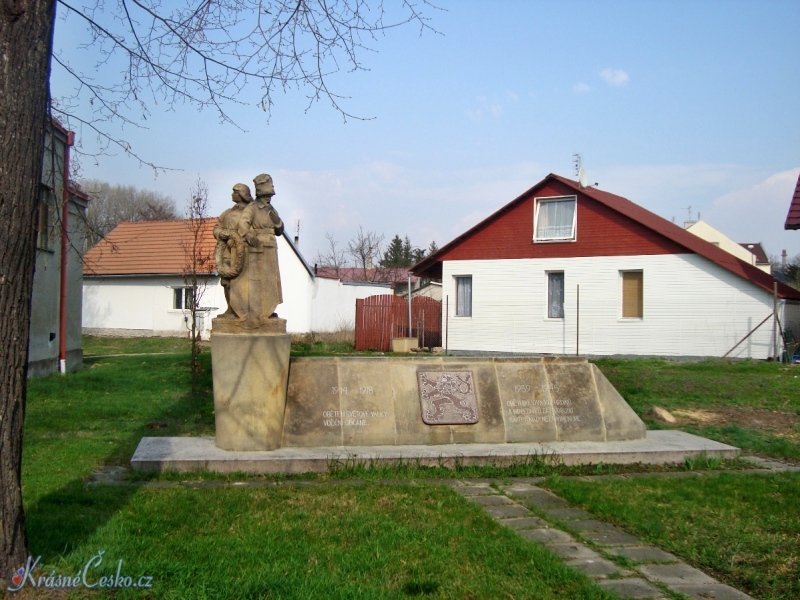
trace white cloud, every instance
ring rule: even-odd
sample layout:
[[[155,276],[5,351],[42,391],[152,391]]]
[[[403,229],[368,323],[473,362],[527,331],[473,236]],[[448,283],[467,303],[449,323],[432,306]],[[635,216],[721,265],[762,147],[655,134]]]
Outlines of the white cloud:
[[[655,165],[625,166],[593,170],[589,167],[590,181],[600,181],[600,188],[625,197],[659,215],[680,225],[687,219],[689,206],[694,219],[700,212],[700,218],[738,242],[761,242],[769,254],[778,254],[785,247],[791,256],[800,252],[800,237],[797,232],[784,230],[783,225],[800,168],[770,174],[761,169],[736,165],[704,164],[700,165]]]
[[[487,115],[488,115],[496,119],[502,117],[504,110],[502,104],[498,101],[494,100],[490,101],[486,96],[477,96],[476,100],[479,106],[478,108],[465,110],[465,114],[470,121],[477,122],[482,120]],[[507,95],[514,93],[512,92],[506,92]]]
[[[518,102],[520,98],[518,94],[512,91],[506,91],[505,94],[508,99],[513,102]]]
[[[629,80],[628,74],[623,70],[606,68],[599,72],[600,77],[610,86],[618,87],[626,85]]]
[[[725,194],[714,199],[702,218],[739,242],[761,242],[769,254],[779,255],[782,249],[788,249],[790,257],[800,251],[800,238],[795,231],[787,231],[783,228],[800,169],[796,168],[791,170],[775,173],[765,179]]]
[[[591,91],[591,87],[587,84],[583,82],[582,82],[575,84],[573,87],[573,91],[577,93],[587,93]]]

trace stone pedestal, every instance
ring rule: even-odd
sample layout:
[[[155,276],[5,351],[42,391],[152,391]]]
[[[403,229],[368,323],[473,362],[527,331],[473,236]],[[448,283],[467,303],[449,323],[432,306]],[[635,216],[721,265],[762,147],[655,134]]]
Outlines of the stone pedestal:
[[[216,444],[220,449],[236,451],[255,451],[272,450],[281,446],[288,378],[291,338],[285,331],[285,320],[283,333],[244,332],[232,333],[220,333],[215,324],[211,336],[212,367],[216,429]]]
[[[413,337],[409,338],[392,338],[392,353],[410,353],[414,349],[419,348],[419,343],[417,337]]]

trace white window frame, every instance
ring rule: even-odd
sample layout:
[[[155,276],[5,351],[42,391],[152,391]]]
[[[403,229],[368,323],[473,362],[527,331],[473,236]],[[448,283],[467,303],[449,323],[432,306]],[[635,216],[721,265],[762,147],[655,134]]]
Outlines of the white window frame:
[[[564,271],[558,270],[560,271],[546,271],[546,310],[545,317],[549,320],[563,321],[565,317],[565,300],[566,280]],[[561,307],[561,316],[556,316],[558,317],[551,316],[551,284],[552,282],[551,275],[561,275],[562,290]]]
[[[191,293],[192,287],[190,286],[172,287],[172,310],[181,311],[191,311]],[[183,292],[180,294],[181,304],[180,308],[176,306],[178,297],[179,297],[177,293],[180,290]]]
[[[473,280],[472,275],[458,275],[454,277],[456,305],[455,316],[460,317],[468,318],[472,317]],[[468,306],[464,307],[460,301],[459,290],[459,280],[469,280],[469,291]]]
[[[577,196],[558,196],[554,197],[542,197],[534,199],[534,214],[533,243],[571,242],[576,241],[577,209]],[[574,205],[571,233],[567,236],[549,237],[538,237],[537,234],[540,222],[540,209],[542,205],[558,202],[572,202]]]

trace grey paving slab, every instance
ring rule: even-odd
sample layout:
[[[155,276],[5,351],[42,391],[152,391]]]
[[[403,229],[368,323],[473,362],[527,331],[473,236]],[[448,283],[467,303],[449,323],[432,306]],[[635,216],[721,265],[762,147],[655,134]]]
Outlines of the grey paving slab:
[[[529,483],[516,482],[512,484],[503,485],[499,485],[500,489],[505,492],[517,495],[527,493],[531,491],[540,489],[536,485]]]
[[[548,549],[564,560],[570,560],[587,559],[598,560],[602,558],[599,554],[581,543],[556,543],[552,544],[548,543]]]
[[[670,586],[677,585],[693,585],[700,584],[704,585],[718,583],[718,582],[701,571],[690,566],[684,563],[678,563],[666,565],[642,565],[637,567],[637,570],[649,580],[664,583]]]
[[[499,495],[481,495],[467,496],[468,500],[474,503],[485,506],[513,505],[518,506],[512,500],[505,496],[497,494]]]
[[[612,591],[622,598],[629,599],[659,599],[665,597],[662,591],[646,581],[638,578],[630,578],[602,581],[597,583],[602,587]]]
[[[636,546],[632,547],[621,547],[607,548],[605,551],[611,554],[625,557],[639,563],[657,563],[679,562],[678,558],[671,554],[653,546]]]
[[[623,533],[621,530],[611,524],[593,519],[589,519],[585,520],[572,520],[567,522],[568,527],[579,532],[608,532]]]
[[[646,439],[616,442],[573,442],[423,445],[391,446],[335,446],[312,448],[280,448],[272,451],[232,452],[217,448],[212,437],[143,437],[131,460],[132,468],[142,471],[208,471],[228,473],[240,472],[266,474],[316,472],[329,472],[332,464],[398,464],[413,461],[425,466],[460,463],[466,466],[486,464],[511,464],[535,455],[558,455],[563,464],[629,464],[639,462],[653,464],[680,463],[686,458],[704,453],[709,457],[732,458],[740,453],[737,448],[676,430],[647,431]]]
[[[548,523],[544,520],[538,517],[522,517],[518,518],[503,519],[502,524],[513,529],[519,530],[524,529],[543,528],[548,526]]]
[[[530,511],[519,505],[506,505],[502,506],[490,506],[484,507],[484,510],[493,517],[499,519],[507,519],[517,517],[521,517],[532,516]]]
[[[687,596],[693,600],[754,600],[751,596],[739,590],[723,584],[717,583],[718,584],[698,585],[672,585],[669,587]]]
[[[575,543],[575,539],[567,533],[556,529],[533,529],[531,530],[522,530],[518,533],[524,537],[531,540],[548,544],[554,544]]]
[[[494,495],[498,494],[497,490],[487,485],[486,486],[468,485],[470,486],[452,487],[455,491],[465,496]]]
[[[522,500],[526,505],[535,506],[539,508],[567,508],[569,505],[565,500],[546,490],[538,489],[529,491]]]
[[[606,579],[611,575],[624,575],[623,571],[612,562],[605,559],[600,558],[598,559],[583,559],[569,560],[566,564],[581,571],[586,575],[594,579]]]
[[[550,509],[544,509],[544,512],[551,517],[562,520],[585,519],[593,519],[594,515],[584,510],[575,508],[554,508]]]
[[[638,538],[623,532],[586,532],[581,534],[583,538],[593,542],[601,546],[641,545],[643,543]]]

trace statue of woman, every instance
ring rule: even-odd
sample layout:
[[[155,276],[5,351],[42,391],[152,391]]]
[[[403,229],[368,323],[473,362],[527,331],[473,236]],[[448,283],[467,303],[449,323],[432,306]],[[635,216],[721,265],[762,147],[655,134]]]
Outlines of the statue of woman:
[[[249,301],[245,271],[247,262],[247,246],[238,231],[238,226],[245,209],[253,201],[249,186],[239,183],[233,186],[232,199],[235,205],[221,214],[214,228],[213,235],[218,241],[215,251],[215,261],[228,306],[226,311],[218,318],[229,319],[246,319],[249,311],[248,307]]]

